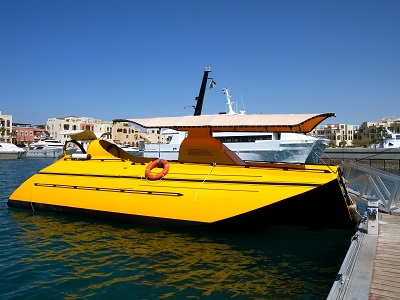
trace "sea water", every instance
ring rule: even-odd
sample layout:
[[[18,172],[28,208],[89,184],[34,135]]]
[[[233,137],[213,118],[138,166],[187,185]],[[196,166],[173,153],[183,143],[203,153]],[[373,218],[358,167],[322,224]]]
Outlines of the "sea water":
[[[347,251],[354,230],[319,229],[291,226],[269,226],[256,231],[243,232],[221,231],[217,232],[201,229],[172,229],[141,226],[95,219],[11,208],[7,206],[8,196],[28,177],[54,161],[51,159],[0,160],[0,294],[3,299],[325,299],[328,294]]]

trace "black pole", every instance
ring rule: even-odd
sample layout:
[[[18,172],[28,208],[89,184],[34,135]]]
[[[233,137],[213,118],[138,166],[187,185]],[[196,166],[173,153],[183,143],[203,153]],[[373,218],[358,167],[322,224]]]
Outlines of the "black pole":
[[[203,78],[198,97],[196,97],[197,102],[196,105],[194,115],[195,116],[201,115],[204,98],[207,82],[208,77],[208,73],[212,71],[211,70],[210,68],[206,68],[204,72]]]

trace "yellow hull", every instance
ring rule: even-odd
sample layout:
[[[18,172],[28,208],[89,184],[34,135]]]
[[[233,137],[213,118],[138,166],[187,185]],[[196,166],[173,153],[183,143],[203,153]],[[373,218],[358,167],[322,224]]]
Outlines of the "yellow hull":
[[[169,171],[162,180],[150,181],[143,176],[150,160],[132,156],[120,149],[114,156],[112,150],[105,151],[106,142],[96,140],[89,146],[90,160],[73,159],[68,155],[28,179],[11,195],[8,202],[9,206],[40,210],[104,217],[141,223],[183,226],[202,225],[234,225],[245,226],[281,222],[320,226],[345,227],[353,227],[358,220],[353,220],[349,212],[349,203],[341,185],[337,167],[317,165],[289,165],[249,164],[244,166],[198,163],[169,162]]]

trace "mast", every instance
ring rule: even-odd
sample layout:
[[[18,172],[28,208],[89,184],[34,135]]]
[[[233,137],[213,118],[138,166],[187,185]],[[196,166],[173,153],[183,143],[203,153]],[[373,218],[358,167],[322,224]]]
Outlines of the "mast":
[[[231,93],[230,95],[229,91],[227,87],[226,88],[222,88],[224,89],[222,90],[226,97],[226,114],[230,115],[234,114],[238,114],[242,115],[245,114],[245,110],[239,110],[239,113],[237,113],[233,108],[233,104],[235,103],[231,101]]]
[[[205,92],[208,78],[208,73],[212,71],[211,70],[209,67],[205,69],[198,97],[196,97],[197,102],[196,105],[194,115],[195,116],[201,115]]]
[[[233,107],[233,102],[231,100],[231,96],[229,92],[228,88],[225,88],[222,90],[226,97],[227,112],[225,113],[231,115],[231,114],[235,114],[237,113],[233,110],[232,105]]]

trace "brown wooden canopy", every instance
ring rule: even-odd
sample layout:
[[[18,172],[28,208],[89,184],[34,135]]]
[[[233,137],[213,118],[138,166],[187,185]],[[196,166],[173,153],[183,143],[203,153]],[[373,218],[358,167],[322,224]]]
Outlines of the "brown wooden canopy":
[[[194,116],[172,117],[165,117],[138,119],[122,119],[114,120],[114,122],[131,122],[145,128],[169,128],[181,131],[187,131],[193,128],[210,128],[214,132],[234,131],[257,132],[298,132],[307,133],[311,131],[320,123],[326,119],[336,115],[333,113],[324,113],[320,114],[264,114],[242,115],[206,115]]]

